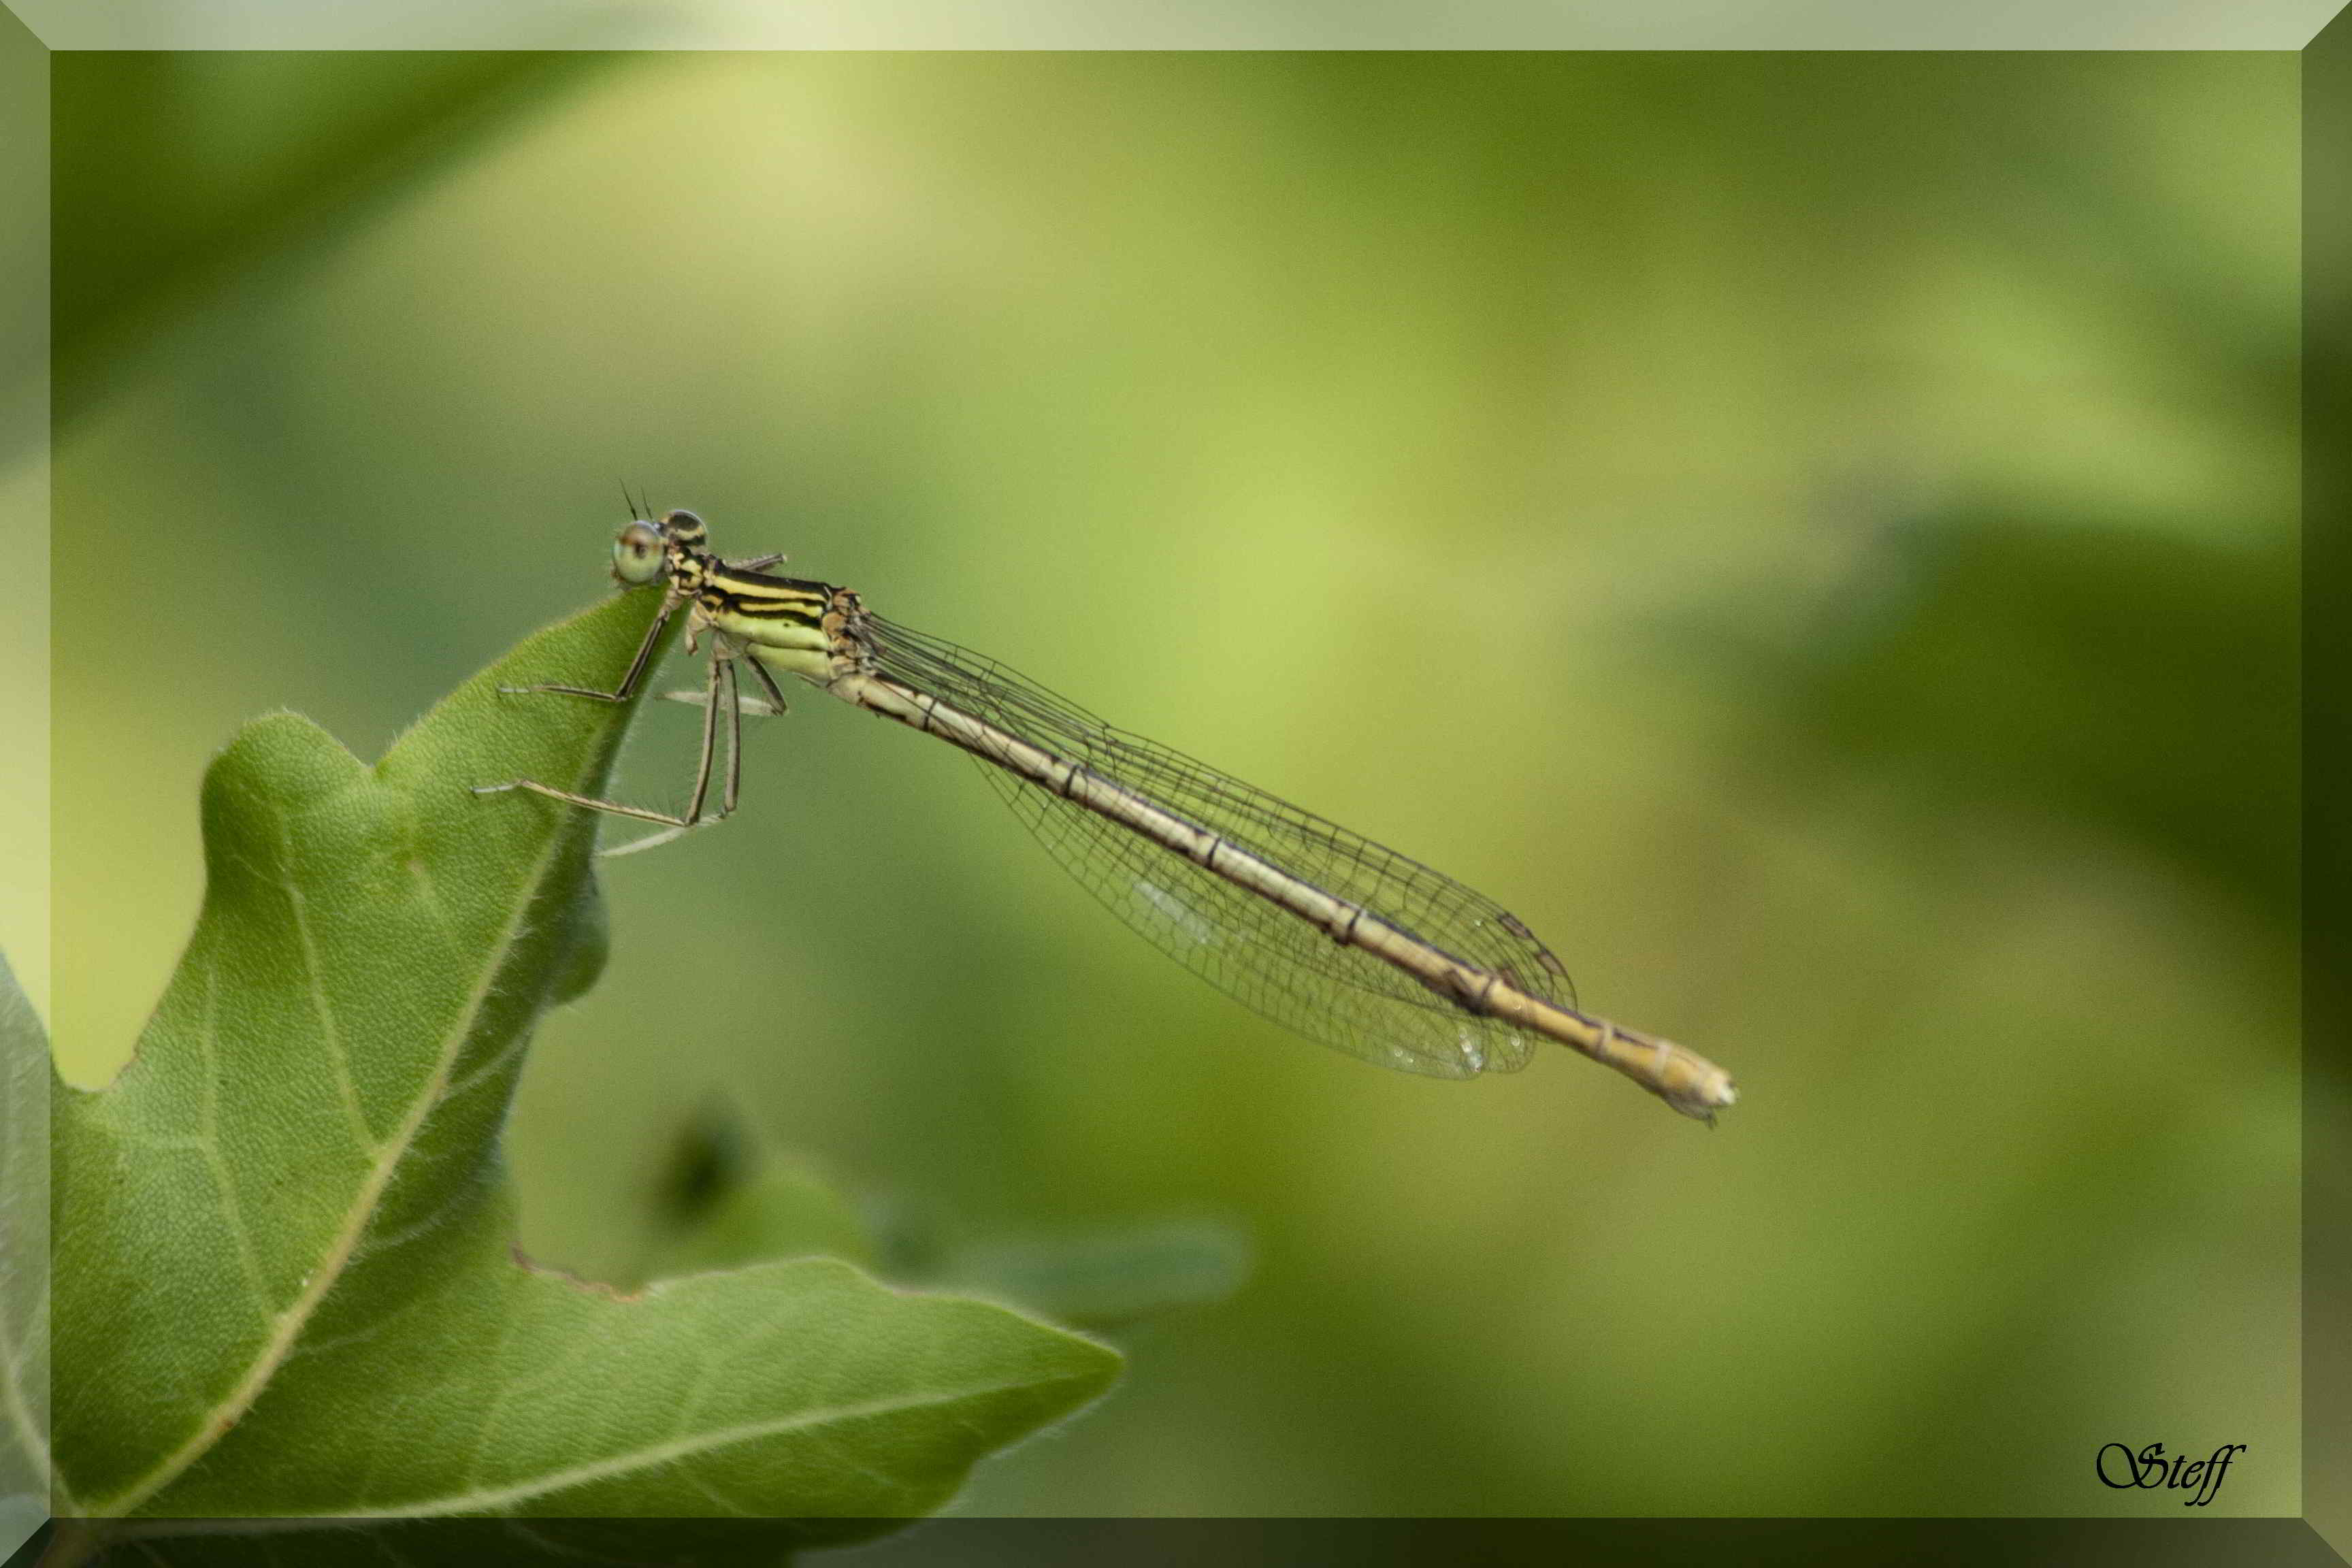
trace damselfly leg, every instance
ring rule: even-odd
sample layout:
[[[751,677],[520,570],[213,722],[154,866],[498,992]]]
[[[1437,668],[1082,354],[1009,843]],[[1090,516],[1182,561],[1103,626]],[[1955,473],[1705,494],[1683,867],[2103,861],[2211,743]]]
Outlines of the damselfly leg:
[[[473,787],[478,795],[521,790],[599,812],[664,825],[665,830],[599,852],[603,858],[632,853],[674,840],[697,826],[721,821],[734,811],[740,795],[741,700],[736,666],[739,656],[723,637],[714,636],[705,691],[696,694],[705,710],[698,761],[690,801],[684,814],[675,815],[586,795],[530,779]],[[660,612],[617,691],[613,692],[554,684],[500,689],[513,694],[549,693],[579,696],[603,701],[625,701],[634,693],[677,602],[674,598]],[[726,716],[726,770],[717,809],[705,816],[722,710]],[[774,692],[774,682],[759,670],[761,680]]]

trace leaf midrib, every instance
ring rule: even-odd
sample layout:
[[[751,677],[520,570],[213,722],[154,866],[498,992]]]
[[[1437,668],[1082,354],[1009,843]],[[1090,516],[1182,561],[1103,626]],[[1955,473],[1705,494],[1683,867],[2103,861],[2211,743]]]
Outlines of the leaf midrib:
[[[257,1401],[349,1262],[399,1163],[442,1099],[457,1058],[525,926],[526,916],[566,837],[563,824],[551,832],[457,1021],[445,1035],[434,1069],[398,1131],[384,1144],[332,1241],[301,1292],[278,1316],[277,1324],[246,1376],[200,1420],[195,1431],[152,1468],[107,1498],[90,1500],[85,1510],[89,1517],[118,1517],[134,1510],[200,1459]]]
[[[641,1469],[664,1466],[730,1446],[845,1422],[956,1403],[1014,1390],[1033,1390],[1055,1382],[1079,1382],[1081,1378],[1059,1378],[1043,1381],[1022,1379],[905,1394],[806,1411],[769,1421],[742,1424],[667,1440],[501,1488],[475,1489],[382,1509],[338,1510],[335,1518],[355,1520],[438,1517],[481,1514]]]

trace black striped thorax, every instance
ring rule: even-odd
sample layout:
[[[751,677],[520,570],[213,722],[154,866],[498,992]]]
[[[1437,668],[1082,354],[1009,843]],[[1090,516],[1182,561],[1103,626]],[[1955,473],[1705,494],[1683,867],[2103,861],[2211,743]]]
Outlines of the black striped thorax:
[[[694,601],[712,622],[778,623],[816,629],[837,590],[822,583],[735,570],[701,551],[677,550],[670,571],[677,593]]]

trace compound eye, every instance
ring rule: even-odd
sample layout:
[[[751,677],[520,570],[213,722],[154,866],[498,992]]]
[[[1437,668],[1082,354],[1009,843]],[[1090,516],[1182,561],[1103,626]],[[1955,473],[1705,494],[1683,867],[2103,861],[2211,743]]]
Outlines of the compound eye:
[[[662,535],[655,526],[643,521],[633,521],[617,535],[613,550],[613,574],[616,580],[629,586],[644,585],[656,580],[666,569],[666,551]]]

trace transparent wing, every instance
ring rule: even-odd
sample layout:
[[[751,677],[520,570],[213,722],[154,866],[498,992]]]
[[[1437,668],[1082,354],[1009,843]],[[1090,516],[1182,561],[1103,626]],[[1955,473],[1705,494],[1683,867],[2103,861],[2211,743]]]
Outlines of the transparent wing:
[[[983,765],[982,771],[1056,860],[1124,922],[1213,985],[1284,1026],[1353,1056],[1407,1072],[1452,1079],[1524,1068],[1538,1037],[1464,1011],[1407,974],[1170,850],[1011,772]],[[1436,871],[1171,749],[1119,729],[989,658],[867,614],[863,628],[879,672],[1089,770],[1341,900],[1528,993],[1573,1007],[1574,991],[1561,963],[1517,919],[1485,897]]]

